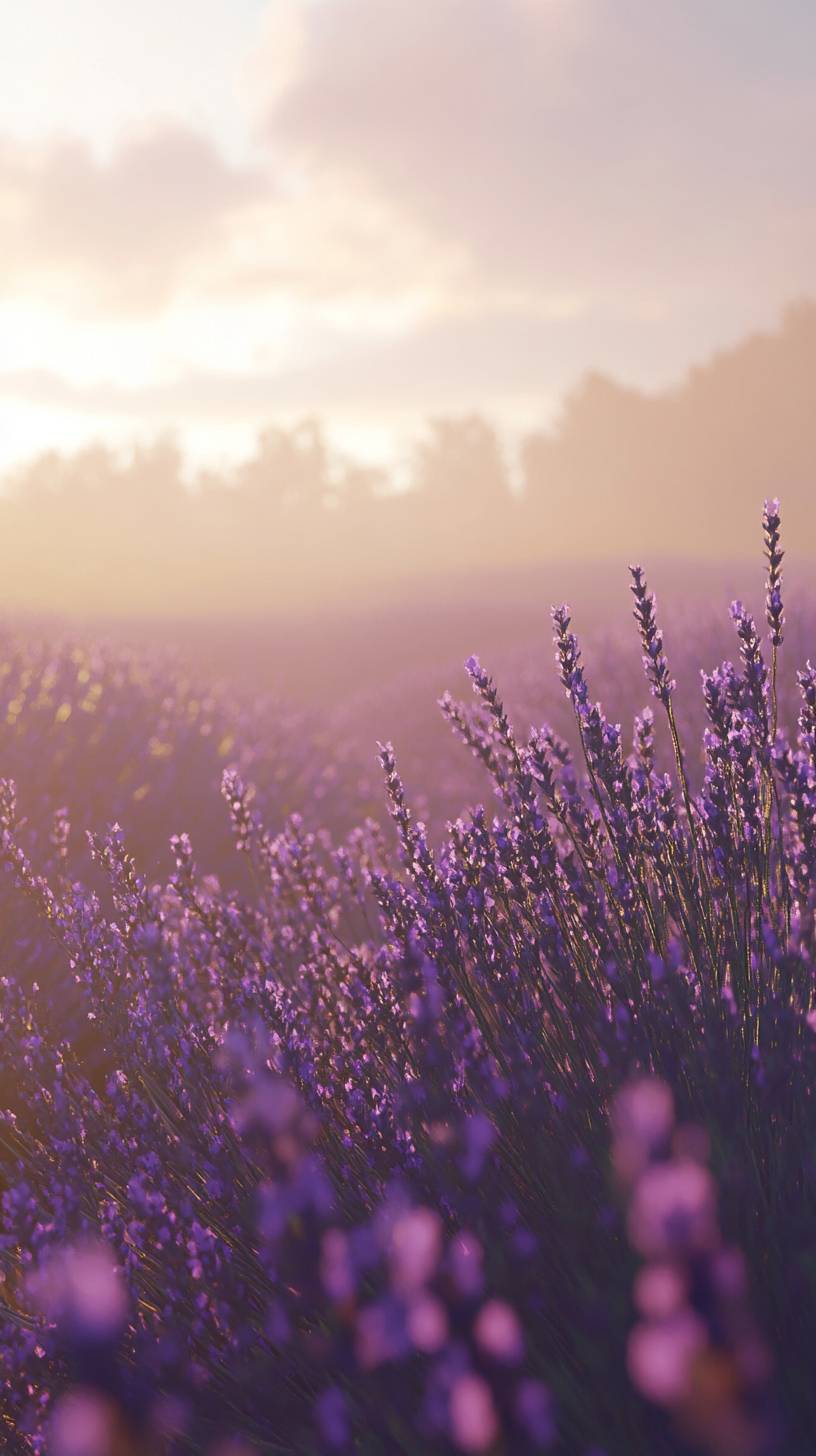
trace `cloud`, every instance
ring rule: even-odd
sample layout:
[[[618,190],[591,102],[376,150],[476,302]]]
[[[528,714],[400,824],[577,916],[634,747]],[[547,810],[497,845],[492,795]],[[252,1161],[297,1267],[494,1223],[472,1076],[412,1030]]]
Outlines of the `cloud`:
[[[246,92],[268,94],[262,133],[241,164],[225,157],[220,142],[180,121],[125,135],[103,161],[84,143],[63,138],[38,145],[0,139],[0,290],[34,293],[72,312],[151,314],[186,301],[289,296],[353,310],[367,298],[416,296],[421,317],[444,316],[455,302],[494,313],[496,296],[512,289],[519,304],[536,313],[543,298],[580,296],[600,318],[612,305],[635,316],[648,310],[676,320],[695,307],[719,311],[739,298],[743,326],[816,284],[816,205],[812,197],[808,140],[816,125],[816,94],[811,85],[816,9],[785,0],[771,13],[761,0],[722,0],[713,7],[655,6],[649,0],[359,0],[271,0],[247,72]]]
[[[283,167],[239,167],[223,159],[214,142],[186,126],[161,125],[125,138],[103,162],[85,142],[63,139],[32,145],[0,137],[0,294],[46,298],[68,313],[154,315],[180,302],[203,301],[219,306],[244,297],[357,301],[390,293],[441,289],[457,272],[456,249],[429,238],[419,219],[404,216],[397,203],[325,178],[317,191],[306,188]]]
[[[227,246],[229,235],[255,207],[269,200],[270,184],[260,173],[227,164],[210,141],[185,126],[164,125],[124,139],[108,160],[99,161],[85,143],[63,139],[37,145],[0,141],[0,278],[6,291],[54,294],[62,303],[83,303],[128,312],[150,312],[161,307]]]
[[[811,57],[816,39],[816,11],[790,0],[771,11],[758,0],[724,0],[715,7],[655,6],[652,0],[421,0],[383,5],[380,0],[314,0],[300,11],[303,29],[298,65],[287,88],[278,88],[265,123],[273,153],[306,166],[315,188],[342,176],[350,189],[393,201],[433,236],[467,252],[473,282],[509,277],[531,289],[584,290],[664,301],[724,283],[749,297],[761,282],[793,291],[813,283],[816,230],[808,139],[816,123]]]
[[[816,92],[811,86],[816,9],[797,0],[721,0],[713,7],[657,5],[647,0],[269,0],[241,99],[249,112],[264,94],[261,132],[249,138],[231,113],[221,127],[184,92],[177,122],[154,122],[111,143],[120,121],[104,133],[105,153],[66,137],[36,143],[0,137],[0,286],[5,342],[0,397],[31,405],[31,432],[51,429],[49,416],[143,422],[224,420],[249,423],[294,411],[353,414],[377,429],[408,413],[479,408],[530,420],[540,397],[544,411],[590,366],[642,387],[680,377],[688,361],[774,317],[787,297],[816,292],[816,214],[808,143],[816,125]],[[145,110],[168,94],[165,72],[145,94]]]
[[[101,416],[179,422],[196,418],[262,420],[281,412],[320,410],[329,417],[336,412],[373,416],[403,411],[470,410],[488,399],[495,410],[520,398],[541,400],[542,409],[563,386],[565,369],[570,380],[581,374],[589,350],[601,364],[629,341],[632,349],[659,351],[661,329],[654,321],[587,314],[566,299],[537,311],[505,305],[439,312],[413,322],[408,330],[350,331],[345,325],[315,333],[310,350],[299,360],[285,355],[274,368],[264,365],[254,368],[188,367],[163,380],[135,385],[105,380],[78,382],[53,369],[36,368],[0,370],[0,398],[16,398],[44,407]]]
[[[269,429],[238,467],[210,468],[194,493],[183,490],[183,459],[169,438],[125,452],[98,446],[42,455],[11,473],[0,497],[0,522],[4,545],[4,601],[16,607],[79,612],[223,616],[366,602],[380,608],[397,592],[420,589],[423,580],[450,581],[451,563],[478,588],[503,566],[517,578],[533,566],[539,586],[563,560],[653,559],[660,554],[717,561],[721,574],[729,560],[756,554],[756,524],[763,497],[781,492],[787,532],[806,575],[816,555],[812,470],[816,439],[812,383],[816,366],[816,302],[791,308],[775,333],[749,338],[690,373],[680,387],[647,395],[595,374],[575,393],[552,429],[526,436],[521,453],[526,491],[511,504],[496,440],[485,420],[474,417],[432,424],[407,453],[401,477],[421,489],[388,498],[377,473],[346,469],[335,444],[314,425]],[[695,578],[684,569],[685,598]]]
[[[580,379],[590,363],[639,388],[672,385],[682,378],[689,358],[706,356],[710,348],[706,318],[692,319],[668,341],[663,316],[624,308],[597,308],[578,298],[542,298],[537,306],[499,294],[493,300],[484,295],[468,308],[458,300],[392,327],[364,328],[343,317],[331,325],[313,326],[304,346],[260,353],[252,365],[218,363],[212,353],[206,363],[182,366],[160,379],[130,383],[108,376],[76,380],[65,370],[37,367],[0,369],[0,399],[16,399],[41,408],[90,417],[183,426],[198,421],[261,424],[278,416],[318,412],[330,422],[338,416],[369,422],[485,408],[509,422],[531,424],[552,414],[558,400]]]

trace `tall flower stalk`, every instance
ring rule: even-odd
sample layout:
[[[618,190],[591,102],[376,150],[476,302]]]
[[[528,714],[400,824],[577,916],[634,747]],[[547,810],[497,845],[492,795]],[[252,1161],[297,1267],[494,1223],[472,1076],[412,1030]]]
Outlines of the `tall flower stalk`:
[[[464,810],[440,832],[424,824],[390,743],[379,746],[387,813],[337,837],[319,824],[325,781],[312,763],[305,812],[286,814],[251,780],[259,749],[221,764],[222,812],[237,853],[212,874],[210,833],[173,835],[167,877],[144,867],[124,822],[90,834],[83,873],[73,855],[84,824],[57,799],[27,806],[9,781],[0,782],[0,848],[7,913],[0,956],[0,1445],[14,1456],[458,1456],[522,1456],[539,1450],[610,1456],[795,1456],[811,1448],[816,1412],[811,1353],[816,1346],[816,669],[804,666],[791,723],[776,675],[783,630],[779,507],[765,505],[771,670],[754,620],[739,602],[731,608],[740,656],[702,675],[702,743],[691,751],[652,596],[639,566],[630,575],[647,682],[666,719],[639,711],[631,738],[595,703],[567,606],[553,611],[558,676],[574,721],[569,742],[546,722],[519,732],[490,673],[470,657],[471,702],[442,698],[443,716],[484,770],[493,802]],[[34,671],[16,669],[13,726],[74,722],[74,700],[48,698],[51,664],[26,702]],[[188,783],[191,708],[161,692],[162,719],[131,775],[181,741],[178,781]],[[115,723],[140,719],[138,694],[122,668],[101,673]],[[97,749],[116,737],[103,718]]]

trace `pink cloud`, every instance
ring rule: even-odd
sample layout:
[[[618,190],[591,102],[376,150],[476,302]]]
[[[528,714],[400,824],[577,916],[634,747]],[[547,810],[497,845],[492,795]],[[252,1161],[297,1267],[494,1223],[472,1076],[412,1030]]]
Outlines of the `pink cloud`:
[[[85,144],[62,139],[38,148],[8,141],[0,142],[0,197],[5,217],[0,243],[5,288],[66,288],[79,292],[80,297],[114,309],[147,311],[163,304],[202,258],[223,243],[226,229],[247,209],[270,195],[269,183],[257,173],[233,167],[222,159],[212,143],[188,128],[173,124],[124,140],[108,161],[99,161]]]
[[[724,281],[750,295],[763,280],[785,274],[788,293],[813,283],[816,212],[811,199],[808,138],[816,123],[816,94],[800,55],[816,43],[815,14],[788,0],[773,15],[753,0],[706,8],[655,6],[647,0],[425,0],[383,5],[380,0],[314,0],[305,10],[299,71],[271,106],[265,131],[276,153],[293,155],[309,166],[315,187],[334,173],[397,203],[440,236],[467,247],[475,275],[523,280],[532,288],[581,288],[675,295]]]

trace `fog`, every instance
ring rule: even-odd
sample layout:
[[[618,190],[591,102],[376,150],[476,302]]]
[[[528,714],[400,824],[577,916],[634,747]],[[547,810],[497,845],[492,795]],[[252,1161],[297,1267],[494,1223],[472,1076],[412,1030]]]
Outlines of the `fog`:
[[[571,563],[625,567],[629,559],[722,564],[755,556],[758,513],[767,494],[783,497],[787,529],[801,563],[816,552],[816,520],[810,510],[816,444],[816,303],[802,302],[789,308],[775,331],[754,337],[698,366],[673,389],[648,395],[591,373],[570,393],[552,430],[510,439],[479,413],[429,420],[409,451],[399,478],[333,453],[318,420],[264,430],[250,459],[231,469],[189,476],[181,450],[168,437],[119,455],[100,443],[71,454],[47,453],[8,475],[0,504],[4,610],[85,622],[303,622],[315,632],[361,613],[364,618],[425,599],[433,603],[436,644],[440,617],[480,602],[486,627],[512,612],[513,602],[532,604],[548,582],[561,595],[575,575]]]

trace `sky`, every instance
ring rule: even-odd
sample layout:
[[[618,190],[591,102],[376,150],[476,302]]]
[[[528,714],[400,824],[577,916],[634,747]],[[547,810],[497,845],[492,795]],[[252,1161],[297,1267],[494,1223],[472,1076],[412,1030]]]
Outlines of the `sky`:
[[[816,200],[811,175],[816,116],[816,7],[808,0],[383,0],[57,0],[6,7],[0,27],[0,471],[47,449],[76,450],[93,438],[121,445],[172,431],[193,463],[218,464],[247,455],[264,425],[318,415],[338,448],[373,459],[389,458],[427,417],[481,409],[510,431],[548,423],[585,372],[598,369],[641,389],[663,389],[713,352],[776,322],[786,302],[816,293]]]

